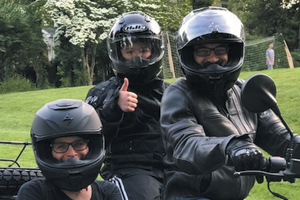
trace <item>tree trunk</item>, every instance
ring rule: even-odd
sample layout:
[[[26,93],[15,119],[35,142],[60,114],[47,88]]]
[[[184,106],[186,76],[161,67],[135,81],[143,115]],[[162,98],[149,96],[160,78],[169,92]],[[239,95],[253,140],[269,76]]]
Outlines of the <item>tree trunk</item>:
[[[93,44],[92,55],[91,60],[91,64],[89,74],[90,72],[89,76],[90,78],[89,82],[89,85],[93,85],[94,67],[95,69],[95,60],[96,56],[97,44]]]
[[[86,75],[87,86],[88,85],[93,85],[93,78],[95,65],[95,61],[97,45],[95,43],[92,48],[92,53],[91,58],[89,56],[89,52],[90,48],[82,48],[81,50],[82,54],[83,66],[84,71]],[[89,58],[91,59],[91,65],[89,63]]]
[[[86,77],[86,85],[89,85],[89,68],[88,57],[89,59],[88,54],[88,50],[85,48],[81,48],[82,60],[83,69]]]

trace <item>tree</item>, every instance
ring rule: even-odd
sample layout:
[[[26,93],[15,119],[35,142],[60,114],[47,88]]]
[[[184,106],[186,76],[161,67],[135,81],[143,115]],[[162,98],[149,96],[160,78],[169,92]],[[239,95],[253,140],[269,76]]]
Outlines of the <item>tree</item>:
[[[190,0],[182,0],[178,1],[170,0],[128,0],[127,6],[126,7],[124,11],[127,12],[135,10],[141,11],[145,13],[154,18],[155,18],[164,30],[177,30],[179,27],[182,20],[185,15],[189,13],[192,9],[192,1]]]
[[[193,2],[193,9],[198,9],[198,8],[210,6],[217,2],[219,0],[192,0]]]
[[[300,22],[299,21],[299,1],[289,1],[267,0],[229,0],[229,9],[239,16],[245,26],[247,31],[250,35],[254,35],[266,37],[273,36],[280,33],[285,36],[285,39],[288,43],[292,50],[297,46],[297,42],[300,37],[297,37],[299,29]]]
[[[34,4],[32,3],[23,5],[24,2],[13,0],[5,0],[0,2],[0,22],[1,26],[0,33],[0,81],[4,81],[7,78],[11,77],[17,73],[37,83],[37,87],[42,88],[45,86],[46,76],[44,68],[46,59],[44,55],[45,45],[42,39],[40,16],[36,9],[32,10]],[[41,0],[36,2],[41,2]]]
[[[230,8],[232,8],[231,6],[235,6],[235,10],[233,7],[233,13],[234,11],[241,19],[246,26],[247,30],[250,34],[257,34],[265,36],[271,36],[276,33],[278,28],[283,21],[282,17],[282,13],[283,9],[280,1],[276,0],[243,0],[242,2],[235,0],[230,0],[230,4]]]
[[[115,16],[118,14],[116,7],[102,7],[101,4],[108,5],[106,4],[112,3],[112,0],[102,0],[100,4],[89,0],[57,0],[55,1],[49,1],[44,7],[48,9],[57,28],[55,37],[59,39],[61,37],[69,38],[69,42],[76,46],[80,47],[81,53],[82,65],[87,78],[87,85],[92,85],[95,65],[95,59],[97,50],[97,46],[99,42],[103,41],[106,37],[107,31],[111,26],[114,21]]]
[[[289,1],[284,0],[283,3],[284,11],[287,21],[286,19],[285,23],[281,25],[286,28],[282,31],[285,37],[285,38],[289,44],[289,47],[291,47],[291,49],[296,49],[300,50],[300,2],[295,0],[287,0]]]
[[[30,29],[34,34],[31,41],[30,50],[28,53],[29,61],[30,68],[34,69],[35,75],[35,82],[37,88],[48,88],[48,78],[47,69],[49,66],[49,62],[47,56],[47,49],[45,44],[42,38],[42,33],[41,31],[43,26],[46,22],[45,20],[47,16],[43,8],[44,3],[45,4],[46,0],[27,0],[33,2],[28,5],[27,6],[26,1],[22,1],[22,2],[26,9],[27,14],[29,17]]]

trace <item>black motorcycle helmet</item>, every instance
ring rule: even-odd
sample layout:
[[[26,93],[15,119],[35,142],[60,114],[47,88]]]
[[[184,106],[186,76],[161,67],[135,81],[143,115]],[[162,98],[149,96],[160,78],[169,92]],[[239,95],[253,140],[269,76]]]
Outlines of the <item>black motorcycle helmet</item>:
[[[147,83],[151,81],[157,77],[161,71],[162,63],[162,59],[164,54],[164,50],[163,35],[161,29],[159,25],[154,19],[142,12],[134,11],[122,15],[115,23],[111,29],[108,36],[107,40],[108,54],[113,64],[113,70],[116,75],[121,78],[127,77],[131,83]],[[127,60],[123,57],[121,53],[121,49],[126,46],[130,46],[136,42],[140,42],[145,43],[150,45],[151,52],[151,56],[148,58],[137,57],[131,60]]]
[[[78,191],[90,185],[96,179],[102,164],[104,153],[104,140],[102,132],[102,124],[94,108],[88,104],[80,100],[62,99],[45,104],[42,108],[37,111],[32,124],[31,131],[31,137],[33,149],[38,167],[41,169],[42,173],[46,179],[54,185],[62,189],[72,191]],[[52,149],[50,145],[57,137],[78,136],[89,140],[88,146],[89,148],[89,152],[83,160],[72,158],[64,162],[57,161],[52,155]]]
[[[182,69],[186,77],[187,81],[202,91],[205,91],[217,95],[224,94],[230,88],[231,88],[239,76],[244,57],[244,45],[245,41],[243,24],[236,16],[225,8],[215,7],[208,7],[205,8],[194,10],[183,19],[181,26],[176,37],[177,51]],[[228,56],[228,62],[224,67],[217,64],[212,64],[206,68],[200,67],[198,63],[195,62],[193,55],[193,46],[197,44],[204,44],[207,43],[219,43],[227,45],[229,47]]]

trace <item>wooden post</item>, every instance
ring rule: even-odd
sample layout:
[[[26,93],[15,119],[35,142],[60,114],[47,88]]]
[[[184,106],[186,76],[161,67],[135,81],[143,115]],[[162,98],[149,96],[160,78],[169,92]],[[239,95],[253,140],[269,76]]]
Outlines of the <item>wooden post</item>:
[[[172,74],[173,78],[176,78],[175,74],[173,61],[172,56],[171,46],[170,44],[168,32],[166,30],[167,45],[167,47],[168,57],[170,70]]]

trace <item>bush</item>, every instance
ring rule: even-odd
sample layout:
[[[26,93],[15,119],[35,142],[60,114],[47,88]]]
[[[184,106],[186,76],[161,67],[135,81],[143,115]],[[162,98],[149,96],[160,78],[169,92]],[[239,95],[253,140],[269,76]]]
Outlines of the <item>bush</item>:
[[[21,92],[28,91],[36,89],[35,88],[34,84],[25,78],[19,75],[15,75],[12,77],[6,78],[4,82],[0,83],[0,94],[6,93],[17,92]]]

